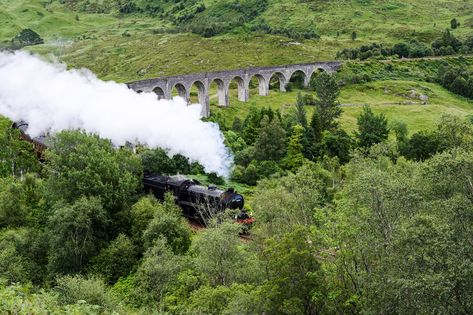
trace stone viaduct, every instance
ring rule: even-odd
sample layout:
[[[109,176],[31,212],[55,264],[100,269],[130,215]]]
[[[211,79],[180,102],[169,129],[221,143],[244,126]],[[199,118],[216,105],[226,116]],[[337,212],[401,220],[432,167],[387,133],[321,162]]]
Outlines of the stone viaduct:
[[[158,99],[171,99],[173,89],[176,89],[178,96],[185,98],[190,104],[190,92],[192,87],[196,85],[198,92],[198,101],[202,106],[202,116],[208,117],[210,113],[209,88],[214,81],[218,88],[218,106],[229,106],[229,88],[232,81],[236,82],[238,89],[238,100],[244,102],[248,102],[250,95],[250,81],[254,78],[258,79],[259,95],[266,96],[269,94],[269,88],[270,80],[274,77],[279,79],[280,90],[285,92],[287,84],[295,73],[301,73],[304,79],[304,85],[308,86],[313,73],[320,70],[328,72],[334,72],[341,66],[341,62],[334,61],[330,62],[324,62],[267,67],[260,67],[235,70],[203,73],[171,76],[137,81],[128,83],[128,87],[139,93],[146,92],[153,92],[157,94]]]

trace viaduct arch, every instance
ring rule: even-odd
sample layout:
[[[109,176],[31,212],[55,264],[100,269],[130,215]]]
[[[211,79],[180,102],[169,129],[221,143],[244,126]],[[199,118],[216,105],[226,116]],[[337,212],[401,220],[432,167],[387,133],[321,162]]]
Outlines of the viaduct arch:
[[[269,94],[269,87],[271,78],[275,77],[279,80],[280,90],[285,93],[287,84],[295,73],[302,73],[304,78],[304,86],[308,86],[313,73],[317,71],[322,70],[330,73],[338,70],[342,63],[337,61],[325,62],[289,65],[270,67],[261,67],[236,70],[191,74],[165,77],[136,81],[127,84],[129,88],[134,90],[139,93],[144,92],[148,93],[153,92],[157,95],[158,99],[171,99],[173,89],[177,90],[178,95],[190,102],[190,93],[192,86],[196,86],[198,90],[198,98],[199,102],[202,106],[202,116],[207,117],[210,115],[210,108],[209,93],[210,85],[215,82],[218,89],[218,106],[229,106],[229,88],[232,81],[236,82],[238,87],[238,100],[244,102],[248,102],[250,95],[249,91],[250,81],[255,77],[258,81],[258,87],[259,95],[266,96]]]

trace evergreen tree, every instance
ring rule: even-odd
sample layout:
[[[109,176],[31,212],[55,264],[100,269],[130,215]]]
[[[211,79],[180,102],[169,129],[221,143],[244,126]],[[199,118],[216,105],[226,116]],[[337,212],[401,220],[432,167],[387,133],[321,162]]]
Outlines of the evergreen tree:
[[[365,106],[361,115],[357,118],[358,127],[358,131],[356,134],[360,147],[368,148],[375,144],[382,142],[388,138],[389,131],[388,126],[388,121],[384,114],[375,115],[369,106]]]
[[[450,23],[451,27],[451,29],[455,29],[459,27],[460,25],[460,24],[456,18],[453,18]]]
[[[267,160],[279,161],[284,155],[286,147],[286,135],[284,130],[279,119],[275,117],[270,123],[268,116],[264,116],[261,122],[261,126],[259,134],[255,144],[255,158],[260,161]]]
[[[307,128],[308,125],[307,120],[307,116],[304,105],[305,105],[304,99],[301,94],[302,93],[298,92],[296,103],[296,113],[297,123],[304,127],[305,128]]]
[[[252,146],[255,142],[259,132],[260,124],[262,117],[261,113],[256,107],[252,107],[249,112],[243,123],[242,130],[242,136],[246,143]]]
[[[338,125],[337,119],[341,116],[342,111],[337,100],[340,93],[340,90],[334,78],[330,74],[323,72],[314,79],[311,83],[313,89],[315,89],[318,98],[316,101],[316,107],[319,117],[320,131],[330,130],[334,130]]]
[[[350,152],[352,145],[353,140],[345,131],[341,129],[336,130],[331,132],[325,132],[323,137],[323,141],[321,146],[323,149],[323,153],[331,157],[338,157],[341,163],[347,163],[350,159]]]
[[[307,144],[304,148],[304,153],[305,157],[313,161],[320,155],[322,136],[323,130],[322,132],[320,121],[320,116],[316,108],[311,118],[310,125],[306,133],[307,137]]]
[[[353,41],[355,41],[357,37],[357,35],[356,31],[353,31],[351,35],[352,42]]]
[[[303,141],[305,130],[301,125],[297,124],[294,127],[288,143],[287,154],[283,161],[284,166],[288,169],[294,171],[303,164],[304,160],[304,155],[302,154],[303,148]]]

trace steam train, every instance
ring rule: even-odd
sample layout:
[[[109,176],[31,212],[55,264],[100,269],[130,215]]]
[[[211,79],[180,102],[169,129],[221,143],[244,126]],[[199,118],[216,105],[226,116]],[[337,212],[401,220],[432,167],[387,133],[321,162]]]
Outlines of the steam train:
[[[179,176],[169,176],[153,175],[146,173],[142,180],[145,193],[152,193],[158,200],[164,200],[165,194],[168,192],[172,194],[176,203],[182,208],[183,215],[188,218],[197,220],[205,224],[211,218],[216,214],[227,209],[240,210],[240,214],[235,219],[240,223],[250,225],[254,221],[246,213],[244,209],[244,197],[231,188],[225,191],[220,190],[215,186],[211,185],[207,187],[201,185],[198,181]],[[39,159],[43,161],[43,154],[47,147],[47,136],[43,135],[34,138],[27,135],[28,124],[23,121],[13,123],[12,128],[18,129],[23,140],[28,141],[32,144]]]
[[[173,195],[175,202],[182,208],[184,216],[205,223],[216,214],[222,212],[226,209],[240,210],[244,212],[244,197],[236,192],[232,187],[224,191],[219,189],[215,186],[211,185],[207,187],[201,185],[198,181],[179,176],[163,176],[146,174],[143,179],[143,185],[146,193],[151,193],[158,199],[163,200],[166,193],[169,192]]]

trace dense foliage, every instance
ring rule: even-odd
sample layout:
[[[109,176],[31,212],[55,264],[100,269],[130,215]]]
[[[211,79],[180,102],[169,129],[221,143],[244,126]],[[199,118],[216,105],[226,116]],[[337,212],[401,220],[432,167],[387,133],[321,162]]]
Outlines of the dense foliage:
[[[464,96],[468,98],[473,99],[473,71],[468,70],[446,64],[444,64],[439,68],[437,78],[437,82],[449,90],[457,94]]]
[[[220,179],[214,174],[204,174],[201,166],[180,155],[169,157],[163,149],[137,148],[137,154],[128,148],[115,148],[110,141],[79,131],[64,131],[51,138],[42,165],[29,143],[21,139],[19,133],[1,120],[0,183],[0,313],[153,314],[385,314],[389,313],[468,314],[473,307],[473,257],[472,236],[473,123],[456,116],[446,115],[441,118],[436,129],[409,134],[409,127],[401,121],[391,121],[366,106],[358,117],[356,131],[348,133],[337,123],[343,110],[338,101],[340,84],[346,84],[339,74],[318,73],[313,79],[308,90],[298,96],[291,111],[284,113],[267,108],[252,107],[246,117],[234,119],[231,129],[222,124],[227,145],[235,155],[234,183],[251,185],[252,196],[247,200],[256,220],[249,237],[239,238],[240,227],[234,221],[234,211],[218,214],[206,229],[193,231],[170,195],[160,202],[140,189],[140,178],[146,171],[167,174],[182,173],[205,177],[214,183]],[[469,83],[468,73],[456,67],[441,67],[437,80],[450,89],[459,77]],[[310,118],[306,111],[307,105],[314,111]]]
[[[365,60],[371,58],[387,59],[387,57],[394,56],[400,58],[418,58],[432,56],[442,56],[458,54],[467,54],[473,52],[473,35],[463,41],[459,40],[447,29],[439,38],[432,42],[430,47],[416,40],[412,40],[407,42],[401,42],[396,44],[391,47],[386,47],[381,44],[374,43],[370,45],[364,45],[358,48],[350,49],[343,49],[337,53],[337,58],[344,59],[352,59]]]

